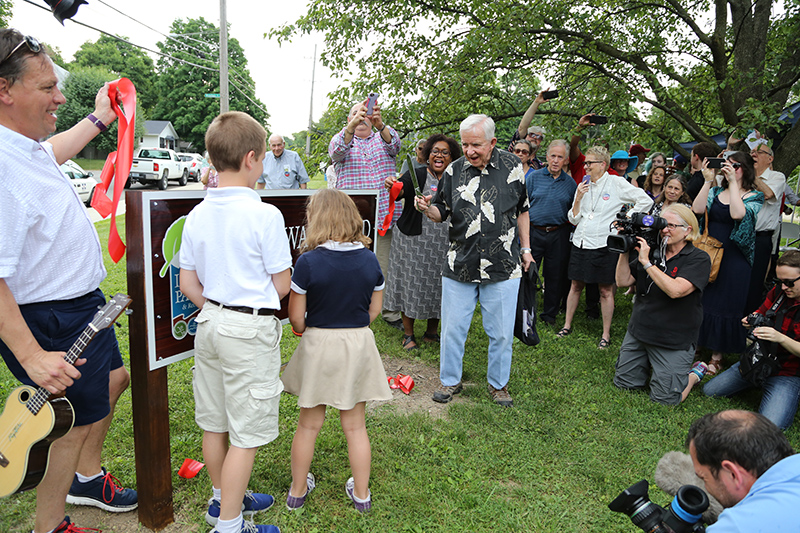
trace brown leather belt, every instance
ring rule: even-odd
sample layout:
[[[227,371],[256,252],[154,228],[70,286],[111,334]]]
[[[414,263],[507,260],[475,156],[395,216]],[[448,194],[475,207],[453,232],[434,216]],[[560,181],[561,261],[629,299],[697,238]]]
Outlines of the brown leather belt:
[[[556,230],[561,228],[568,225],[567,224],[567,223],[563,224],[554,226],[540,226],[532,225],[533,228],[548,233]]]
[[[244,306],[231,306],[220,303],[210,299],[207,299],[208,302],[219,307],[233,311],[248,314],[256,314],[262,316],[271,315],[275,314],[276,310],[267,308],[256,309]]]

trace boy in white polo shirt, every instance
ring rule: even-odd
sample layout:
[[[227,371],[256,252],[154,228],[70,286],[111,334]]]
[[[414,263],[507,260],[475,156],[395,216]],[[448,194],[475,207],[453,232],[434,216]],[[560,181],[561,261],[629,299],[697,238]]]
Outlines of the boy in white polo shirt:
[[[246,491],[257,448],[278,437],[278,408],[282,384],[279,378],[281,323],[274,315],[291,286],[291,257],[283,217],[277,208],[263,202],[253,188],[261,174],[266,148],[266,132],[252,117],[240,112],[229,112],[216,117],[205,134],[206,146],[219,174],[219,188],[208,190],[206,198],[192,210],[185,221],[180,252],[180,287],[183,293],[202,310],[197,319],[198,326],[195,341],[194,393],[196,405],[196,422],[203,431],[203,456],[213,484],[213,494],[206,517],[208,523],[215,526],[211,533],[280,533],[276,526],[255,525],[242,517],[271,507],[275,500],[269,495]]]

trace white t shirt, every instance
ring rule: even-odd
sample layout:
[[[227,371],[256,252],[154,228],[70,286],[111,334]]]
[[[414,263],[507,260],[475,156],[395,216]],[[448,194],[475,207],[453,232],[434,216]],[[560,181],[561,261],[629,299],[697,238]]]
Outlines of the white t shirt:
[[[280,309],[280,300],[270,275],[279,273],[291,267],[292,263],[288,239],[282,214],[275,206],[262,202],[260,197],[254,190],[244,187],[222,187],[207,190],[207,197],[189,213],[184,225],[180,253],[180,267],[187,270],[195,270],[202,285],[204,297],[226,305]]]
[[[55,159],[51,143],[34,141],[0,125],[0,278],[4,278],[18,305],[75,298],[96,289],[106,276],[99,239],[85,207],[67,178],[61,171]]]

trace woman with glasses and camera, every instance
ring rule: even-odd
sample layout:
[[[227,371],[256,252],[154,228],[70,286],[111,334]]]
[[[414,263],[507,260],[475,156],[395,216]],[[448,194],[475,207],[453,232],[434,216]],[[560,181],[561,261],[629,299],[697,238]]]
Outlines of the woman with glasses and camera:
[[[763,386],[763,395],[759,408],[759,412],[785,431],[792,423],[800,401],[800,326],[800,250],[789,250],[778,259],[776,270],[778,282],[768,295],[755,314],[765,318],[770,316],[774,326],[762,326],[753,328],[752,334],[759,342],[764,341],[766,350],[771,350],[776,344],[774,352],[779,364],[776,374],[766,378]],[[741,376],[739,361],[724,372],[710,381],[704,386],[703,391],[707,396],[716,396],[729,397],[756,386]],[[754,320],[750,317],[744,317],[741,322],[744,327],[751,327]]]
[[[652,201],[643,190],[629,183],[624,177],[609,174],[610,156],[605,147],[595,146],[586,150],[584,165],[586,169],[586,177],[577,187],[572,206],[568,213],[568,220],[576,227],[573,234],[571,254],[568,272],[571,285],[567,300],[566,320],[563,327],[556,336],[562,338],[572,334],[572,323],[584,286],[588,283],[597,283],[599,287],[603,331],[598,345],[598,349],[607,349],[610,345],[610,330],[614,309],[614,285],[617,256],[608,250],[607,240],[611,232],[611,225],[620,209],[627,203],[635,204],[631,212],[645,212],[652,206]]]
[[[407,351],[418,349],[414,331],[415,319],[427,319],[427,327],[422,339],[426,342],[439,342],[438,325],[441,314],[441,277],[442,265],[449,246],[448,225],[434,223],[415,209],[414,204],[417,182],[422,194],[435,196],[441,176],[452,161],[461,157],[461,147],[454,138],[435,133],[427,139],[422,147],[422,155],[428,166],[414,169],[414,176],[408,170],[398,179],[392,175],[385,180],[386,187],[391,190],[397,182],[403,185],[396,199],[405,201],[402,214],[396,224],[398,230],[393,237],[390,256],[390,271],[385,273],[386,285],[384,296],[384,307],[401,310],[404,331],[402,346]]]
[[[756,179],[752,156],[743,152],[726,152],[726,158],[721,168],[721,186],[715,186],[715,171],[709,167],[707,158],[703,164],[704,184],[693,203],[692,208],[700,221],[708,213],[708,233],[723,243],[724,251],[716,280],[708,286],[703,295],[703,305],[704,317],[698,340],[698,346],[710,349],[713,354],[708,364],[708,373],[715,376],[723,367],[722,353],[741,354],[745,348],[745,331],[740,325],[741,317],[753,309],[745,309],[754,255],[756,233],[755,228],[756,218],[763,202],[764,194],[756,189]]]
[[[616,270],[616,282],[619,287],[636,286],[636,292],[631,317],[615,368],[614,384],[621,389],[644,389],[649,379],[650,399],[663,404],[675,405],[685,400],[692,387],[704,377],[706,369],[703,363],[692,365],[695,353],[697,336],[703,319],[702,294],[708,282],[711,266],[708,254],[692,245],[692,241],[699,237],[697,220],[689,208],[678,203],[665,208],[661,213],[667,224],[660,232],[660,253],[653,254],[645,238],[637,237],[639,252],[629,264],[629,254],[620,254]],[[665,328],[664,324],[680,324],[680,328]]]

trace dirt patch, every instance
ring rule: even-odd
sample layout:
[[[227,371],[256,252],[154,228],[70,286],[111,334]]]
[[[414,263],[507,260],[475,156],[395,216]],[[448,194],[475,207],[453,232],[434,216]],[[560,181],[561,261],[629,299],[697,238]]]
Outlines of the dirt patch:
[[[122,513],[109,513],[95,507],[67,505],[67,513],[72,523],[79,527],[93,527],[101,529],[105,533],[113,532],[118,533],[151,533],[152,531],[139,523],[137,511]],[[211,527],[204,525],[198,527],[196,511],[189,516],[184,516],[180,513],[175,513],[175,522],[159,531],[163,533],[191,533],[208,531]]]
[[[439,374],[439,369],[419,360],[415,360],[396,358],[382,354],[383,363],[387,376],[395,376],[399,374],[410,375],[416,384],[408,396],[398,389],[392,389],[393,400],[389,402],[372,402],[368,403],[367,409],[371,411],[382,409],[391,409],[400,414],[409,414],[419,412],[427,413],[433,418],[446,418],[448,404],[437,403],[432,400],[433,392],[440,387]],[[457,395],[450,403],[458,403],[466,401],[461,395]]]

